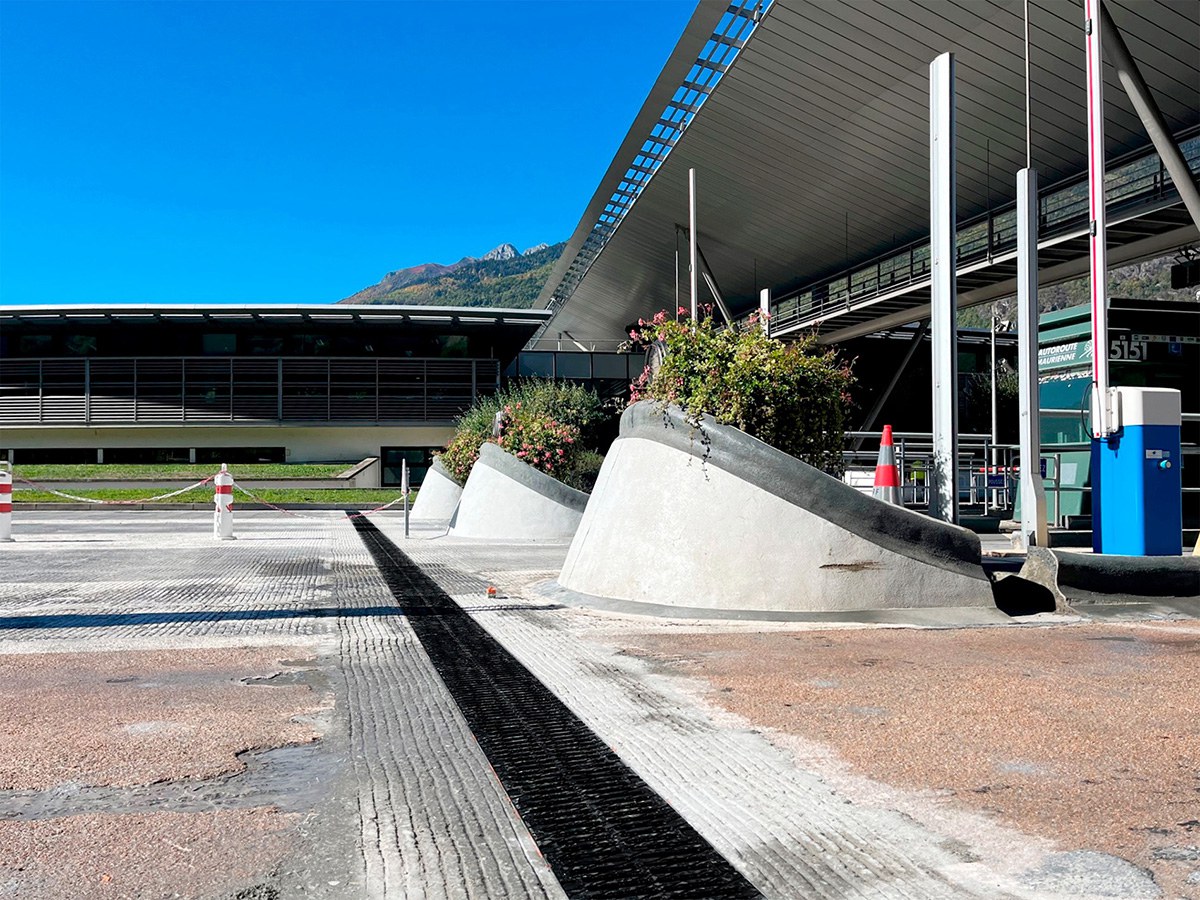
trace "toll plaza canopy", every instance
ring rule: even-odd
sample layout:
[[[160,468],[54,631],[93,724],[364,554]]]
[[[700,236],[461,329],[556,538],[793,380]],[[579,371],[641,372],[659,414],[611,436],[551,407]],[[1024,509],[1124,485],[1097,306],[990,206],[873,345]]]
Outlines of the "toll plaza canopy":
[[[970,306],[1014,292],[1016,267],[1015,176],[1026,163],[1025,21],[1023,0],[702,0],[658,78],[543,290],[539,304],[557,312],[545,330],[582,342],[621,338],[625,324],[678,302],[688,307],[688,169],[697,169],[700,265],[699,303],[710,303],[715,288],[736,314],[758,304],[759,288],[772,290],[772,333],[813,329],[831,343],[929,316],[929,63],[945,50],[955,52],[956,64],[958,273],[959,305]],[[1040,281],[1049,283],[1086,273],[1088,251],[1085,38],[1083,5],[1077,0],[1029,0],[1030,158],[1041,179]],[[1106,65],[1104,86],[1110,266],[1160,255],[1200,239],[1112,66]],[[1107,6],[1192,172],[1200,171],[1200,10],[1195,0],[1108,0]]]

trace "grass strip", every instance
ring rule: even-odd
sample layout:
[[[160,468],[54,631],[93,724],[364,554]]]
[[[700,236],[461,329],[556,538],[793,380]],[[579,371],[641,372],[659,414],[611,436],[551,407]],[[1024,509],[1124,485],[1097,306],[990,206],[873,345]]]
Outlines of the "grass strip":
[[[183,482],[197,481],[215,474],[220,468],[219,464],[177,464],[155,465],[93,464],[63,465],[39,464],[25,465],[17,463],[13,474],[34,481],[59,480],[85,481],[90,480],[179,480]],[[231,465],[230,470],[240,479],[304,478],[332,478],[353,467],[354,463],[329,463],[325,464],[249,464]]]
[[[400,497],[399,489],[347,489],[265,488],[253,491],[256,496],[269,503],[315,503],[370,507],[382,505]],[[77,496],[100,500],[141,500],[157,492],[144,488],[123,488],[119,489],[81,489],[68,492]],[[13,494],[14,504],[33,502],[76,502],[47,492],[17,487]],[[213,491],[211,485],[156,502],[169,503],[212,503]],[[253,502],[243,494],[234,493],[235,506]]]

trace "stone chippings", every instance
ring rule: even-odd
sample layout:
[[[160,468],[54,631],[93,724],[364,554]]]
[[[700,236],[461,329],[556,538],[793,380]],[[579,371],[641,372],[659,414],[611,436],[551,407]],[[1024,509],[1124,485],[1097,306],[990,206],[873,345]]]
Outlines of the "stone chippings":
[[[71,815],[32,822],[0,822],[0,896],[34,900],[64,900],[68,898],[225,898],[234,896],[244,884],[252,883],[286,859],[296,816],[262,808],[191,813],[164,811],[122,815],[104,814]]]
[[[1036,867],[1029,877],[1045,890],[1075,882],[1102,853],[1120,857],[1152,873],[1170,897],[1196,895],[1185,880],[1200,869],[1200,855],[1187,852],[1200,841],[1200,694],[1196,682],[1200,627],[1195,621],[936,631],[892,630],[812,633],[643,635],[630,642],[632,652],[672,671],[705,678],[712,701],[750,723],[831,746],[854,773],[911,790],[935,791],[948,802],[1027,833],[1077,849],[1077,855]],[[1131,896],[1128,886],[1111,896]]]
[[[184,656],[175,651],[144,651],[0,655],[0,810],[6,791],[53,788],[64,783],[84,783],[90,786],[136,786],[184,778],[209,779],[243,771],[245,764],[237,755],[254,748],[307,743],[319,736],[310,722],[329,707],[306,685],[259,687],[245,681],[269,676],[279,670],[279,661],[297,655],[289,648],[252,649],[194,649]]]
[[[1113,847],[1089,852],[1080,832],[1111,817],[1101,800],[1070,827],[1006,826],[929,786],[935,779],[900,780],[900,787],[848,777],[834,747],[763,729],[763,720],[719,708],[737,701],[784,708],[787,702],[805,713],[811,692],[836,688],[843,672],[877,672],[876,640],[932,641],[894,689],[905,696],[904,714],[924,703],[925,692],[935,687],[967,719],[986,719],[1002,728],[1021,685],[989,691],[981,707],[953,669],[917,675],[919,664],[934,665],[955,641],[964,641],[963,657],[982,667],[982,657],[968,649],[991,635],[1008,635],[1010,640],[1036,642],[1047,629],[1015,628],[940,631],[767,623],[660,620],[560,608],[531,599],[545,596],[536,582],[549,578],[566,547],[513,545],[499,551],[480,542],[434,541],[401,545],[431,573],[447,566],[497,584],[504,600],[492,601],[477,592],[454,598],[613,747],[619,755],[768,896],[837,897],[1159,897],[1163,893],[1150,876],[1146,857]],[[954,726],[941,739],[931,733],[900,750],[877,740],[857,752],[883,767],[939,765]],[[864,664],[844,664],[812,675],[808,694],[786,678],[788,671],[805,667],[807,641],[860,649]],[[853,695],[844,715],[861,731],[895,717],[888,705],[864,689]],[[1193,695],[1173,715],[1181,738],[1194,733]],[[1178,878],[1153,870],[1166,885],[1183,885],[1196,863],[1175,862]],[[1055,730],[1056,717],[1023,722],[1031,737]],[[757,641],[776,641],[781,655],[760,657]],[[1159,843],[1190,843],[1184,824]],[[1080,729],[1103,718],[1103,710],[1077,714]],[[1052,699],[1026,699],[1030,712],[1055,708]],[[1014,778],[1027,777],[1020,754],[1008,760]],[[1044,654],[1060,654],[1062,668],[1070,668],[1070,652],[1049,645]],[[762,674],[759,679],[729,680],[741,669]],[[1190,681],[1177,672],[1175,693],[1189,690]],[[1114,827],[1127,829],[1141,820],[1134,814]],[[1108,680],[1119,691],[1121,674],[1113,671]],[[1058,703],[1062,715],[1072,716],[1068,701]],[[1042,798],[1053,806],[1056,784]],[[1040,666],[1041,651],[1029,665]]]
[[[141,677],[119,668],[170,650],[179,660],[155,660],[145,671],[187,670],[191,687],[163,678],[164,690],[198,691],[206,676],[215,692],[283,692],[263,710],[294,706],[297,722],[276,721],[266,745],[295,741],[293,726],[322,735],[318,741],[234,757],[245,773],[204,767],[200,754],[177,761],[207,775],[132,786],[147,777],[117,766],[106,788],[102,753],[52,787],[0,793],[0,896],[377,897],[558,897],[565,896],[411,624],[434,610],[399,601],[352,525],[333,512],[318,520],[242,512],[236,542],[214,543],[205,513],[55,512],[25,514],[13,545],[3,548],[7,578],[0,590],[0,665],[37,668],[52,654],[96,657],[80,671]],[[775,898],[1063,898],[1162,895],[1144,871],[1073,836],[1063,823],[1003,825],[995,811],[972,806],[920,767],[942,759],[948,741],[929,731],[901,755],[877,743],[862,763],[910,767],[894,786],[846,775],[856,760],[835,735],[812,730],[812,722],[773,724],[773,682],[820,710],[817,693],[850,684],[839,714],[849,736],[894,726],[900,702],[858,677],[890,671],[871,642],[902,634],[923,652],[889,672],[916,709],[935,685],[920,669],[951,651],[930,635],[960,638],[966,662],[983,660],[977,636],[1018,629],[943,632],[799,628],[796,624],[662,620],[559,607],[537,585],[556,576],[568,549],[564,543],[502,543],[443,538],[437,529],[415,529],[407,542],[397,517],[372,519],[479,625],[762,893]],[[1149,817],[1143,865],[1173,866],[1172,896],[1195,894],[1197,813],[1192,802],[1167,834]],[[1078,692],[1120,691],[1129,671],[1161,661],[1118,639],[1105,652],[1131,654],[1130,668],[1078,673]],[[1051,784],[1038,757],[1014,750],[996,759],[991,785]],[[811,698],[788,675],[819,654],[795,651],[807,639],[844,648],[843,663],[805,674]],[[112,716],[141,741],[170,738],[169,715]],[[755,682],[754,667],[770,659],[763,637],[790,648],[792,657]],[[969,709],[973,694],[948,689],[940,696],[948,715]],[[136,682],[113,681],[91,706],[100,710]],[[1019,711],[1013,688],[985,704],[988,710]],[[1027,727],[1034,735],[1055,727],[1055,719],[1033,717]],[[1151,703],[1156,726],[1178,721]],[[221,684],[215,660],[224,652],[229,684]],[[1149,794],[1158,789],[1156,770],[1140,783]],[[977,738],[965,720],[949,729]],[[1186,639],[1188,624],[1180,623],[1170,639]],[[231,725],[249,734],[258,722]],[[200,716],[205,696],[190,699]],[[1177,716],[1194,714],[1183,699]],[[1180,685],[1195,678],[1175,670]]]
[[[215,543],[205,515],[127,513],[26,513],[16,543],[5,548],[8,581],[0,590],[0,664],[19,670],[26,661],[50,670],[51,654],[61,654],[56,690],[78,690],[80,722],[68,723],[66,707],[21,727],[72,728],[86,746],[64,746],[59,759],[50,753],[8,776],[13,783],[52,787],[0,793],[0,896],[152,896],[227,897],[240,888],[279,897],[562,897],[560,890],[350,524],[334,513],[324,521],[245,513],[238,516],[238,541]],[[213,734],[230,733],[214,764],[194,742],[144,761],[120,742],[172,741],[181,720],[198,716]],[[233,758],[238,743],[277,745],[309,738],[324,731],[311,756],[304,746]],[[250,721],[218,708],[237,695],[263,698]],[[266,727],[273,709],[290,702],[296,719]],[[317,698],[290,677],[312,669]],[[31,696],[28,683],[14,685],[13,703]],[[156,692],[171,702],[146,705]],[[184,780],[136,784],[162,777]],[[326,709],[330,687],[337,703]]]

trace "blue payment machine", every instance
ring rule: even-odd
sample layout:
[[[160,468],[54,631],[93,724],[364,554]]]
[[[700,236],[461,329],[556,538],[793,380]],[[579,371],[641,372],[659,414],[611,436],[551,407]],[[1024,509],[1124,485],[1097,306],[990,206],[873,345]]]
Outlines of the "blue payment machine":
[[[1093,548],[1096,553],[1144,556],[1180,556],[1182,551],[1181,404],[1179,390],[1159,388],[1119,387],[1112,389],[1113,434],[1092,440],[1093,522]]]

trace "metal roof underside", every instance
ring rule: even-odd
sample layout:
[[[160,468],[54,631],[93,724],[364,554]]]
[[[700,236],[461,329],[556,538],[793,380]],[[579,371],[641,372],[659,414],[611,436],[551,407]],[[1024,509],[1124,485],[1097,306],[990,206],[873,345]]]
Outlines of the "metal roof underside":
[[[687,169],[697,168],[701,247],[726,297],[742,308],[756,301],[758,288],[770,287],[776,296],[928,236],[928,65],[941,51],[954,51],[957,63],[958,217],[960,224],[1015,199],[1015,172],[1026,163],[1022,0],[774,0],[747,43],[547,327],[585,342],[619,336],[625,323],[673,305],[676,290],[675,251],[680,247],[680,301],[687,306],[686,237],[676,229],[687,222]],[[1083,10],[1079,2],[1030,0],[1032,154],[1043,188],[1086,171]],[[1112,0],[1107,4],[1175,134],[1200,127],[1200,5],[1193,0]],[[729,4],[702,1],[547,283],[538,305],[550,303],[646,136]],[[1148,136],[1110,67],[1106,67],[1106,152],[1110,160],[1148,147]]]

